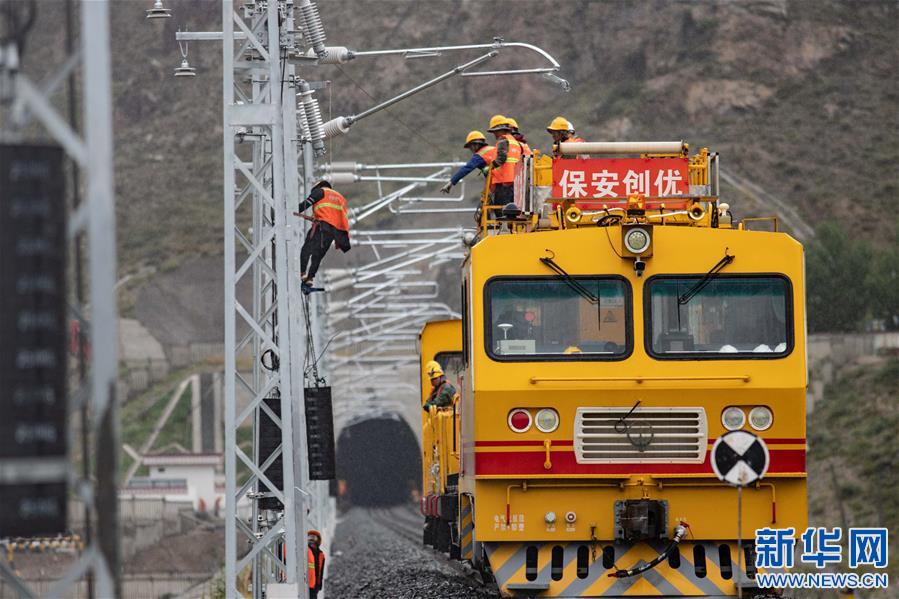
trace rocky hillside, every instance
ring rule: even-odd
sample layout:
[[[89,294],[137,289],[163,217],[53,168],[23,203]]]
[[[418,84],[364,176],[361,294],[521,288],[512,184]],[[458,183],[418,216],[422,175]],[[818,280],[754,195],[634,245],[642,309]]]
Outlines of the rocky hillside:
[[[555,55],[573,88],[567,95],[547,81],[535,77],[456,79],[357,124],[349,135],[331,144],[332,159],[374,162],[464,157],[459,141],[469,129],[482,127],[496,111],[516,116],[536,146],[549,144],[542,127],[556,114],[566,115],[588,139],[684,139],[722,151],[725,166],[794,206],[811,224],[828,217],[850,219],[863,234],[878,239],[892,238],[899,191],[899,117],[895,71],[899,61],[899,44],[895,35],[899,6],[893,1],[858,2],[762,0],[742,2],[525,2],[509,0],[418,2],[320,0],[330,43],[365,49],[491,41],[494,36],[535,43]],[[221,189],[220,46],[216,43],[191,44],[190,59],[200,72],[195,80],[174,79],[171,75],[180,58],[174,36],[176,29],[220,30],[220,4],[211,0],[168,0],[176,17],[160,22],[146,22],[143,12],[150,2],[113,2],[113,33],[120,265],[123,274],[137,272],[140,266],[169,267],[197,254],[219,254],[222,240]],[[326,114],[351,114],[475,55],[450,54],[435,59],[408,61],[397,58],[360,58],[344,66],[308,68],[305,77],[332,81],[331,91],[319,93]],[[26,71],[40,76],[62,48],[63,2],[41,2],[38,25],[24,57]],[[529,58],[506,53],[495,64],[524,64]],[[360,186],[349,193],[357,202],[371,196]],[[731,202],[740,217],[747,207],[735,196]]]
[[[819,402],[809,420],[809,462],[810,520],[815,526],[838,527],[887,527],[891,533],[890,545],[896,547],[896,531],[899,526],[899,504],[896,500],[896,489],[899,482],[895,461],[899,448],[894,432],[899,424],[899,409],[895,400],[899,392],[899,359],[869,361],[847,369],[843,375],[825,390],[823,401]],[[894,579],[897,573],[896,564],[891,564],[888,571]],[[876,597],[893,596],[883,592],[872,595]]]

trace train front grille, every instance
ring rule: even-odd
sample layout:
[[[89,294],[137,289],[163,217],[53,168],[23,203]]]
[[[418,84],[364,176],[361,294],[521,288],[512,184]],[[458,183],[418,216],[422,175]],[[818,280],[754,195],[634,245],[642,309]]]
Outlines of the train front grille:
[[[707,442],[707,422],[704,408],[637,408],[632,412],[627,408],[582,407],[576,412],[574,446],[577,463],[702,463],[705,458]]]

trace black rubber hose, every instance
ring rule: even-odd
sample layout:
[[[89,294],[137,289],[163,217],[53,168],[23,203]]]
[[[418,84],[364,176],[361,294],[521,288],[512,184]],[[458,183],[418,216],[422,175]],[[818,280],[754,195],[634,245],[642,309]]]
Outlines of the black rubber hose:
[[[686,525],[680,524],[675,529],[675,534],[670,544],[655,558],[651,561],[637,568],[626,570],[618,570],[608,575],[609,577],[620,578],[625,578],[641,574],[653,568],[666,559],[679,544],[686,534]]]

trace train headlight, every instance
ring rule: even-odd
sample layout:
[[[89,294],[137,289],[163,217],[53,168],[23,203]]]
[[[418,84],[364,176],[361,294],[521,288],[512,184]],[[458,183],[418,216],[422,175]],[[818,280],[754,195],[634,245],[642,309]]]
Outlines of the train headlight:
[[[550,433],[556,430],[559,425],[559,415],[554,409],[546,408],[537,412],[535,419],[535,423],[538,430],[545,433]]]
[[[508,424],[511,430],[517,433],[523,433],[530,429],[532,422],[532,418],[530,412],[521,408],[510,411],[508,418]]]
[[[624,242],[626,249],[634,254],[642,254],[649,248],[651,241],[650,235],[648,231],[642,228],[632,228],[626,232]]]
[[[748,420],[751,427],[758,431],[764,431],[771,427],[773,420],[773,415],[770,409],[764,406],[757,406],[750,411]]]
[[[723,426],[729,431],[738,430],[744,426],[746,419],[745,413],[739,408],[734,406],[726,407],[722,414],[721,418]]]

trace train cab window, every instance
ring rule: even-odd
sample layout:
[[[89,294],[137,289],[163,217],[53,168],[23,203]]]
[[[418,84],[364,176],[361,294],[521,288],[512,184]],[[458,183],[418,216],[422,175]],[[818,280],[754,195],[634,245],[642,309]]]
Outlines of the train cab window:
[[[463,356],[462,352],[438,352],[433,358],[442,368],[448,381],[455,386],[457,390],[461,388],[461,379],[464,369]]]
[[[631,352],[632,342],[630,286],[623,278],[575,277],[576,285],[556,277],[517,279],[503,277],[490,280],[485,288],[486,308],[486,348],[489,355],[495,360],[518,361],[616,360],[625,358]]]
[[[759,276],[721,275],[702,284],[703,276],[653,277],[647,283],[646,299],[647,325],[647,349],[655,358],[690,359],[776,358],[786,356],[793,348],[791,286],[786,278],[779,276]]]

